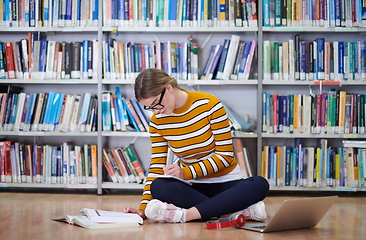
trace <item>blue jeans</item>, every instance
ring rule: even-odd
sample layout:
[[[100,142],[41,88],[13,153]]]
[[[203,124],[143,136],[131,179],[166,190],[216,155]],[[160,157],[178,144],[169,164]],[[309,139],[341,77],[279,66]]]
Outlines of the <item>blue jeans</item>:
[[[210,219],[213,217],[219,217],[223,215],[233,213],[244,209],[257,202],[262,200],[266,197],[269,190],[269,184],[265,178],[258,176],[221,183],[194,183],[190,186],[178,180],[167,178],[157,178],[152,182],[150,190],[153,198],[164,202],[171,203],[178,207],[188,209],[195,206],[201,214],[201,220],[205,221]]]

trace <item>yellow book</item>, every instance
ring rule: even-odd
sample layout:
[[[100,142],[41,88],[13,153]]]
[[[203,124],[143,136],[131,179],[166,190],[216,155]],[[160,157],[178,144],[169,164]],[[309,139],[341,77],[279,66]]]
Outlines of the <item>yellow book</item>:
[[[264,154],[262,156],[262,177],[266,178],[267,180],[268,178],[268,158],[269,150],[269,146],[264,146],[263,148],[264,150]]]
[[[293,112],[294,110],[293,121],[293,129],[294,133],[299,133],[299,95],[294,95],[294,104],[293,108],[294,106]]]
[[[338,187],[340,184],[340,156],[341,155],[337,154],[335,156],[335,187]]]
[[[98,168],[97,164],[98,166],[97,157],[97,145],[91,145],[91,158],[92,162],[91,160],[92,168],[92,178],[93,184],[96,184],[97,182],[98,172]]]
[[[220,20],[221,22],[225,22],[226,20],[226,1],[224,0],[220,0],[220,15],[219,13]]]
[[[346,99],[346,91],[340,91],[339,94],[339,128],[339,133],[345,133],[345,117]]]
[[[282,155],[283,155],[282,151],[282,147],[280,146],[278,146],[277,149],[277,184],[275,185],[280,186],[281,184],[281,167]]]
[[[321,161],[321,150],[322,149],[318,148],[316,150],[316,169],[315,167],[316,171],[316,187],[320,187],[322,186],[321,181],[322,180],[321,177],[320,167]]]

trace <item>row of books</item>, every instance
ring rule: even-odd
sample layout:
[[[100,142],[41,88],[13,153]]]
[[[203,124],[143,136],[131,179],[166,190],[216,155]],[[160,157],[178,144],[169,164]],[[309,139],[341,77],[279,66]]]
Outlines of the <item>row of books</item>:
[[[271,186],[288,186],[311,187],[366,187],[366,148],[344,147],[332,147],[328,146],[328,142],[325,138],[320,141],[320,146],[314,147],[304,147],[298,138],[295,147],[287,146],[264,146],[262,153],[262,166],[261,173],[263,177],[267,178]]]
[[[39,35],[35,33],[28,33],[28,38],[13,42],[8,42],[0,43],[0,78],[19,79],[94,79],[98,78],[98,62],[100,57],[98,53],[98,48],[99,44],[97,40],[85,40],[81,42],[58,42],[45,39],[44,35]],[[143,43],[129,42],[125,43],[114,40],[102,42],[103,46],[102,58],[103,62],[102,69],[104,79],[132,79],[136,77],[138,73],[148,68],[155,68],[162,69],[175,78],[185,80],[198,80],[198,46],[192,35],[190,35],[188,41],[179,43],[175,42],[161,42]]]
[[[232,35],[231,39],[225,39],[223,45],[213,45],[212,47],[201,76],[201,80],[221,79],[244,80],[248,80],[252,69],[252,65],[255,54],[256,48],[256,41],[247,42],[241,41],[239,36]]]
[[[111,149],[103,148],[102,159],[103,165],[107,171],[108,175],[108,180],[110,180],[114,183],[142,183],[145,178],[145,169],[139,157],[133,144],[129,144],[129,145],[123,148],[122,147],[112,148]]]
[[[11,27],[85,27],[98,26],[98,0],[22,0],[17,0],[16,2],[7,0],[2,0],[0,3],[0,26]]]
[[[308,95],[282,95],[263,92],[263,100],[262,113],[263,127],[262,131],[265,133],[293,133],[297,134],[302,133],[307,134],[311,133],[316,134],[365,134],[365,108],[365,94],[348,93],[348,92],[339,90],[337,91],[332,90],[327,93]]]
[[[359,80],[366,81],[366,63],[365,59],[366,53],[366,41],[362,40],[349,42],[343,41],[337,41],[329,42],[322,38],[318,38],[313,41],[301,41],[296,34],[295,39],[291,39],[287,42],[282,42],[265,40],[263,43],[263,58],[264,80],[284,80],[295,81],[293,80],[310,81],[317,80],[322,81],[324,80],[347,81]]]
[[[148,68],[156,68],[164,71],[177,80],[198,80],[198,45],[191,34],[186,42],[173,42],[169,41],[165,42],[155,41],[151,43],[146,43],[128,42],[124,43],[113,40],[103,42],[103,75],[105,79],[123,79],[134,78],[142,71]]]
[[[366,10],[366,2],[359,0],[350,1],[346,0],[322,0],[318,1],[310,0],[263,0],[263,26],[267,27],[271,26],[310,27],[366,27],[366,21],[365,14]]]
[[[8,183],[36,183],[59,184],[96,184],[98,175],[97,164],[97,145],[72,145],[66,142],[58,146],[46,145],[37,145],[27,144],[5,140],[0,142],[0,181]]]
[[[0,26],[9,27],[85,27],[98,26],[99,13],[98,2],[103,2],[96,0],[19,0],[15,1],[3,0],[0,3]]]
[[[243,1],[237,0],[233,1],[217,0],[208,1],[188,0],[146,0],[138,1],[118,0],[114,1],[110,0],[103,1],[103,18],[104,26],[128,26],[133,27],[137,26],[162,27],[221,27],[234,26],[241,27],[246,26],[257,27],[257,0],[247,0]]]
[[[102,121],[103,131],[130,131],[145,132],[149,131],[149,125],[150,119],[152,112],[144,110],[143,105],[134,98],[124,98],[121,94],[120,88],[117,86],[114,94],[110,91],[102,91]]]
[[[98,50],[98,42],[95,40],[85,40],[81,42],[58,42],[45,39],[44,34],[28,33],[28,37],[14,42],[0,42],[0,78],[19,79],[81,79],[86,79],[97,78],[98,74]]]
[[[0,107],[0,127],[1,131],[40,131],[81,132],[97,131],[97,99],[96,95],[90,93],[78,94],[66,94],[54,92],[48,92],[46,93],[0,93],[1,104]]]
[[[134,1],[128,0],[105,0],[101,1],[95,0],[19,0],[14,3],[8,0],[0,1],[0,26],[13,27],[68,27],[91,26],[97,26],[99,17],[99,4],[103,4],[103,10],[102,14],[103,26],[118,26],[122,27],[126,26],[173,27],[191,27],[246,26],[257,26],[257,0],[235,1],[215,0],[211,1],[169,0],[159,0],[155,1],[151,0]]]

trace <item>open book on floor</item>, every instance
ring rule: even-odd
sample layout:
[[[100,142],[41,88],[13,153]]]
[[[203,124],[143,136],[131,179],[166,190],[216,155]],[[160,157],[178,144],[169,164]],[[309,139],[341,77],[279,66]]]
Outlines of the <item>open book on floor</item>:
[[[139,215],[135,214],[118,212],[98,210],[96,209],[83,208],[80,212],[84,212],[84,215],[68,215],[58,216],[52,217],[52,220],[66,222],[70,224],[74,224],[88,229],[103,229],[114,228],[133,227],[137,227],[143,224],[143,219]]]

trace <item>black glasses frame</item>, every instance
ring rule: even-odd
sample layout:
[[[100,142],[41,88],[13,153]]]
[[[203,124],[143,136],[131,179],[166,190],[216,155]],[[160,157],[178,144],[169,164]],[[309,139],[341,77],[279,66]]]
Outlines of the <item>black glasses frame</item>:
[[[159,99],[158,103],[153,106],[149,107],[145,106],[144,107],[145,110],[154,111],[158,111],[164,108],[164,105],[161,104],[162,101],[165,93],[166,88],[165,87],[161,93],[160,99]]]

